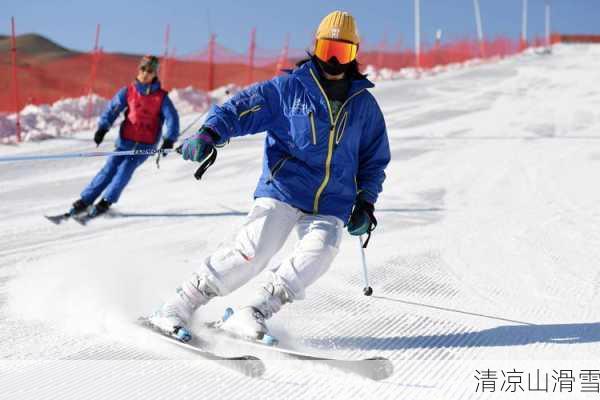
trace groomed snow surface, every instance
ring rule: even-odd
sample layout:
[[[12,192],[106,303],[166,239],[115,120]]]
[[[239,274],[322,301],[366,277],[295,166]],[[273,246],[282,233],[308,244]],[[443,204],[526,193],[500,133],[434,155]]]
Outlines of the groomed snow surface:
[[[42,216],[64,212],[103,163],[104,159],[76,159],[0,164],[0,399],[341,399],[596,398],[600,377],[600,190],[597,182],[600,165],[600,46],[556,46],[551,56],[530,53],[495,63],[478,65],[420,79],[380,82],[374,92],[386,116],[393,157],[376,211],[379,225],[366,252],[374,296],[363,297],[358,240],[347,235],[331,270],[307,292],[307,299],[287,306],[269,322],[285,344],[343,357],[388,356],[396,369],[391,377],[377,382],[326,364],[265,356],[267,371],[262,378],[247,378],[225,365],[201,359],[153,336],[135,325],[136,317],[150,313],[220,242],[229,240],[243,221],[260,171],[263,135],[234,139],[199,183],[192,176],[196,166],[172,155],[163,160],[159,170],[151,159],[140,168],[115,209],[117,216],[98,219],[84,227],[72,221],[56,227]],[[90,129],[70,137],[0,147],[0,155],[39,154],[95,150]],[[212,303],[198,313],[195,324],[218,317],[225,306],[240,306],[259,278],[247,288]],[[100,150],[112,150],[113,129]],[[182,127],[199,118],[193,112],[182,119]],[[278,257],[284,257],[293,245],[292,240]]]

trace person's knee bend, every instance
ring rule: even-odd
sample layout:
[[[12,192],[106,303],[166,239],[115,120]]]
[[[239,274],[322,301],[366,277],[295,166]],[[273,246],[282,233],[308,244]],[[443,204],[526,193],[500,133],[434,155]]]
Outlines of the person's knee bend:
[[[289,290],[293,299],[303,300],[305,296],[305,290],[329,270],[340,248],[333,246],[323,246],[316,252],[306,252],[301,255],[297,255],[282,263],[274,274],[280,282],[284,283]]]

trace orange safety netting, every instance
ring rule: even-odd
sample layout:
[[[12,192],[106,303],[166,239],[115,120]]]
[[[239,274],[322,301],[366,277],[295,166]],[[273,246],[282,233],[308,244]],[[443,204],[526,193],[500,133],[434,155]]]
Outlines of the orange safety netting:
[[[576,35],[561,35],[560,37],[560,41],[566,43],[600,43],[600,35],[586,35],[582,34]]]
[[[29,104],[50,104],[60,99],[82,97],[92,92],[107,98],[112,97],[119,88],[132,81],[136,73],[139,56],[100,52],[92,53],[81,53],[40,61],[30,57],[20,55],[17,48],[18,104],[15,104],[14,85],[11,81],[11,71],[10,54],[0,54],[0,112],[14,112]],[[218,44],[213,37],[205,50],[198,53],[180,57],[170,56],[162,59],[160,77],[166,89],[192,87],[202,90],[211,90],[230,83],[242,86],[273,77],[284,68],[289,68],[300,59],[306,57],[306,51],[284,47],[281,51],[269,51],[251,46],[247,54],[235,53]],[[474,40],[463,40],[429,46],[417,57],[413,51],[390,48],[383,45],[360,48],[358,60],[363,68],[370,65],[377,69],[397,70],[408,67],[427,69],[446,64],[463,62],[475,58],[503,57],[522,51],[525,46],[517,41],[504,38],[500,38],[482,43]],[[553,35],[552,42],[560,41],[559,35]],[[542,39],[536,39],[532,44],[542,44]]]

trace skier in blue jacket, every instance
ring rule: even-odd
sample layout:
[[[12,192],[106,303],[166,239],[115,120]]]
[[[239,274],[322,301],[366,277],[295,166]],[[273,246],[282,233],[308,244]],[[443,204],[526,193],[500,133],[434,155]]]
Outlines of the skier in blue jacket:
[[[211,154],[214,146],[222,144],[234,137],[266,131],[263,171],[254,194],[254,203],[244,224],[234,241],[223,245],[203,261],[199,269],[183,282],[172,297],[150,316],[149,321],[162,331],[184,341],[191,339],[189,323],[194,311],[214,297],[227,295],[261,272],[283,245],[293,229],[297,232],[299,240],[293,253],[274,270],[246,306],[238,310],[221,325],[223,329],[244,338],[274,342],[264,322],[285,304],[304,297],[305,289],[327,271],[338,252],[344,225],[352,235],[370,234],[375,225],[374,208],[385,177],[384,171],[390,159],[390,150],[383,115],[375,99],[367,90],[374,85],[358,72],[356,57],[359,39],[353,16],[345,12],[335,11],[324,18],[316,32],[314,53],[289,74],[253,86],[239,93],[226,103],[211,110],[202,128],[182,144],[183,159],[201,162]]]
[[[143,56],[140,62],[136,80],[127,86],[120,89],[107,106],[99,119],[98,128],[94,136],[95,143],[99,145],[118,116],[123,112],[125,117],[120,127],[119,136],[116,142],[116,151],[139,150],[154,150],[160,140],[163,124],[167,126],[160,150],[171,149],[179,136],[179,116],[166,91],[162,89],[157,76],[160,61],[154,56]],[[102,193],[102,198],[88,213],[92,217],[105,213],[113,203],[117,202],[122,192],[130,180],[134,172],[149,156],[137,155],[135,156],[110,156],[104,166],[82,192],[79,199],[73,203],[69,215],[74,216],[84,213]]]

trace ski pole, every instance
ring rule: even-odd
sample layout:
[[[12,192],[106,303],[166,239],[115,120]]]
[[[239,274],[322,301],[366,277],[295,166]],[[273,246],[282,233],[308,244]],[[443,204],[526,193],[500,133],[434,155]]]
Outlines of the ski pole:
[[[182,135],[186,132],[195,124],[206,114],[202,113],[189,124],[185,129],[181,131],[179,135],[181,136]]]
[[[190,128],[200,120],[204,115],[202,112],[198,117],[197,117],[180,132],[178,136],[180,136],[187,132]],[[156,164],[158,169],[159,167],[160,169],[160,160],[161,156],[163,156],[167,154],[167,152],[166,151],[162,151],[157,153]]]
[[[65,153],[49,155],[23,156],[16,156],[0,157],[0,163],[5,162],[32,161],[77,158],[99,157],[116,156],[149,156],[161,152],[165,153],[176,152],[181,154],[181,146],[176,149],[166,149],[162,150],[158,149],[140,150],[115,151],[109,152],[85,152]],[[198,180],[200,180],[205,171],[213,164],[217,156],[217,152],[215,148],[213,148],[206,158],[200,161],[200,166],[195,172],[194,177]]]
[[[362,236],[359,236],[359,243],[361,252],[362,268],[364,284],[363,292],[365,296],[371,296],[373,292],[373,290],[369,285],[368,279],[367,268],[365,252],[363,245],[363,241]]]
[[[165,150],[151,149],[149,150],[138,150],[116,151],[109,152],[103,151],[66,153],[47,155],[23,156],[10,156],[0,157],[0,162],[30,161],[59,159],[78,158],[96,157],[119,156],[139,156],[152,155],[161,152],[172,152],[176,150],[171,149]]]

